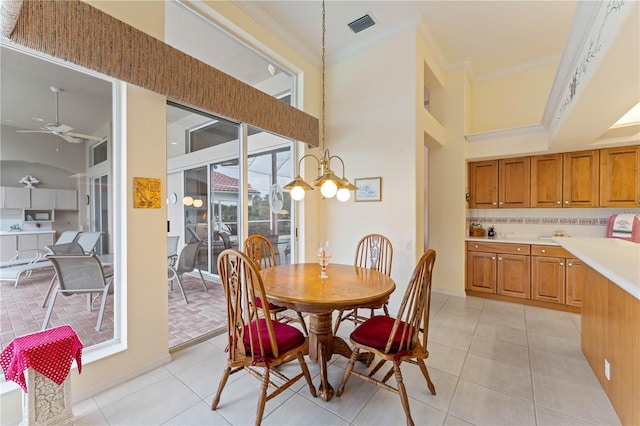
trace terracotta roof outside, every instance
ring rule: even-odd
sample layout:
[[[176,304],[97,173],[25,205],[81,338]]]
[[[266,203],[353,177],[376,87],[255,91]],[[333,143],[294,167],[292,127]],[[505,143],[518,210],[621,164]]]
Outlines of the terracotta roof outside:
[[[225,192],[239,192],[239,183],[238,179],[221,173],[216,171],[215,170],[212,179],[212,184],[214,191]],[[251,183],[248,186],[248,192],[252,194],[258,194],[261,192],[256,189],[252,188]]]

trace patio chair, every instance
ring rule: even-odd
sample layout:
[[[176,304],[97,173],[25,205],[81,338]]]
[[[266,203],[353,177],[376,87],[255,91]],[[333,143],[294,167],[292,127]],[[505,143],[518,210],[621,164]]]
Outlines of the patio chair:
[[[102,293],[102,299],[95,329],[99,332],[101,328],[102,321],[109,289],[113,281],[113,276],[108,279],[104,275],[102,266],[95,254],[91,255],[49,255],[48,258],[52,263],[56,273],[58,283],[50,300],[48,308],[42,326],[42,330],[46,329],[50,319],[58,294],[65,296],[70,296],[76,294],[87,294],[87,307],[90,312],[92,309],[92,293]]]
[[[14,281],[14,287],[18,286],[19,281],[22,276],[30,276],[32,272],[53,267],[47,256],[40,261],[24,265],[20,265],[4,268],[0,268],[0,281]],[[45,246],[47,253],[65,255],[80,255],[85,254],[83,247],[79,244],[80,234],[71,242],[60,244],[56,244]],[[53,283],[56,277],[54,272],[49,289],[43,302],[43,307],[53,287]]]
[[[85,254],[90,254],[95,253],[95,249],[100,238],[103,232],[81,232],[77,239],[77,243],[82,247]]]
[[[178,255],[178,245],[180,236],[168,236],[167,245],[167,252],[168,262],[170,266],[175,265]]]
[[[304,357],[308,350],[308,340],[297,327],[271,320],[268,306],[263,307],[265,315],[258,317],[257,298],[266,299],[264,287],[258,270],[254,262],[245,254],[235,249],[227,249],[220,254],[217,265],[225,296],[227,309],[228,359],[217,390],[212,402],[211,409],[216,410],[220,401],[221,394],[230,375],[245,370],[260,380],[260,393],[257,406],[255,424],[261,424],[266,402],[272,399],[304,377],[312,397],[318,397]],[[284,369],[277,368],[282,364],[292,361],[297,359],[302,372],[293,377],[284,376]],[[272,380],[271,376],[275,376],[279,380]],[[270,387],[275,389],[268,393]]]
[[[70,243],[61,244],[57,244],[45,246],[49,253],[46,260],[49,260],[49,256],[53,255],[62,256],[80,256],[85,255],[83,248],[76,242],[74,241]],[[52,278],[47,291],[44,297],[41,307],[45,307],[48,300],[55,286],[55,283],[57,279],[57,275],[55,272]],[[51,262],[47,262],[47,266],[51,266]]]
[[[381,234],[368,234],[361,238],[356,247],[356,253],[353,265],[373,269],[388,276],[391,276],[391,271],[393,255],[393,248],[389,239]],[[336,334],[341,323],[346,320],[352,321],[356,326],[373,316],[375,307],[370,308],[370,309],[370,316],[366,317],[360,314],[357,308],[347,311],[339,311],[334,328],[334,334]],[[389,315],[386,302],[382,307],[386,315]]]
[[[255,234],[248,237],[244,243],[244,252],[255,264],[259,270],[277,266],[277,261],[275,251],[270,241],[265,237],[259,234]],[[286,311],[288,308],[276,305],[272,303],[268,303],[269,312],[273,315],[273,320],[278,320],[277,314]],[[296,312],[298,317],[297,319],[300,323],[304,331],[305,335],[308,335],[306,324],[300,312]],[[256,298],[257,307],[261,312],[263,309],[263,299]],[[287,323],[295,319],[284,316],[282,317]]]
[[[31,264],[42,261],[46,261],[45,257],[47,253],[45,250],[37,249],[36,254],[33,258],[23,259],[17,259],[18,253],[11,260],[0,262],[0,268],[25,265]],[[78,231],[63,231],[60,235],[54,244],[61,244],[70,243],[75,240],[79,233]]]
[[[183,274],[192,272],[197,269],[201,278],[205,292],[208,291],[204,278],[200,269],[198,266],[197,258],[199,249],[203,243],[202,241],[193,241],[184,246],[181,251],[176,265],[168,265],[168,277],[170,288],[172,288],[172,284],[175,279],[177,279],[179,287],[186,303],[189,303],[188,299],[184,290],[182,279]]]
[[[398,394],[405,412],[407,425],[415,424],[410,414],[409,401],[403,380],[401,364],[406,361],[418,365],[432,394],[436,394],[435,388],[430,378],[424,360],[430,355],[427,349],[432,272],[436,257],[436,252],[430,248],[423,255],[416,265],[405,293],[396,318],[383,315],[374,316],[355,328],[350,337],[353,351],[337,393],[338,398],[344,392],[346,384],[351,375],[357,376],[382,388]],[[379,363],[367,373],[353,369],[361,351],[368,352],[380,358]],[[374,376],[387,361],[391,361],[393,366],[382,378]],[[386,383],[394,375],[396,382],[395,387]]]

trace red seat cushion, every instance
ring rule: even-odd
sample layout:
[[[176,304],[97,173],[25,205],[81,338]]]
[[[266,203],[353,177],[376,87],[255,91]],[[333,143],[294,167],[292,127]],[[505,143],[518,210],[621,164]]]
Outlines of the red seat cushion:
[[[384,351],[395,321],[395,318],[382,315],[378,315],[372,317],[357,327],[352,333],[350,337],[354,341],[361,344]],[[403,327],[410,327],[406,322],[401,321],[393,341],[390,351],[395,353],[400,347]],[[405,346],[403,349],[410,349]]]
[[[294,327],[287,324],[281,323],[276,321],[272,321],[276,342],[280,352],[284,352],[304,342],[305,338],[301,331]],[[273,357],[273,349],[270,342],[267,326],[263,317],[256,321],[252,321],[251,326],[254,339],[255,350],[259,352],[258,339],[258,328],[260,331],[265,353],[265,357]],[[250,351],[250,346],[249,333],[245,325],[244,343],[245,347]]]
[[[256,298],[256,306],[260,308],[264,307],[263,306],[263,304],[261,298],[257,297]],[[277,309],[281,309],[281,307],[273,304],[274,303],[269,303],[269,309],[272,310]]]

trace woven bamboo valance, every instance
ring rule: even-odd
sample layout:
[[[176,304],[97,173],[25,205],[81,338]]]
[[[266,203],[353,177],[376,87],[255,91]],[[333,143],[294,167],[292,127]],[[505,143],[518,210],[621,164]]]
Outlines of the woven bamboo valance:
[[[10,37],[13,42],[94,71],[161,94],[172,100],[299,141],[318,147],[319,127],[317,119],[244,83],[81,1],[27,1],[23,2],[15,27]]]

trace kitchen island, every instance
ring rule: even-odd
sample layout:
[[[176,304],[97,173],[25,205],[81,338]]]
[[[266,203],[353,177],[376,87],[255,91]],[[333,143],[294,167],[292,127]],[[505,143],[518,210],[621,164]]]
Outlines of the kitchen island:
[[[640,244],[612,238],[554,238],[554,241],[586,264],[583,294],[581,333],[581,344],[582,350],[609,398],[623,425],[640,425]]]

